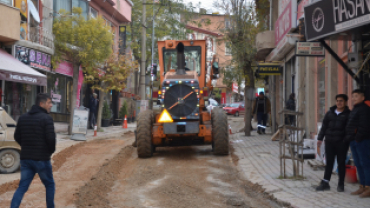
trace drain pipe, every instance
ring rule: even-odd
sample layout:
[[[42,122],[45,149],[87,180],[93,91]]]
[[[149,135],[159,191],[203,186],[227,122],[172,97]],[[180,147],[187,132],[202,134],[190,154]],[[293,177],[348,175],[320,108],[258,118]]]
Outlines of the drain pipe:
[[[275,86],[276,86],[275,82],[276,80],[275,76],[270,76],[269,89],[272,106],[271,104],[271,131],[273,135],[277,130],[276,121],[276,90]],[[270,4],[269,19],[269,30],[271,31],[273,30],[272,25],[272,18],[273,4],[273,0],[270,0]]]
[[[269,29],[271,32],[272,28],[272,14],[273,2],[272,4],[273,0],[270,0],[270,4],[269,19]]]

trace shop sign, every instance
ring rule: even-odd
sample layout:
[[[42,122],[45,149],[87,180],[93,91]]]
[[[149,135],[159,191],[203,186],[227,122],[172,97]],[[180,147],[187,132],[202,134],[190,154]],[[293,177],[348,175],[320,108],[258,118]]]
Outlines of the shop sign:
[[[61,102],[61,97],[63,97],[59,94],[54,93],[53,89],[52,91],[51,89],[51,94],[52,102],[59,103]]]
[[[89,111],[90,110],[86,109],[75,108],[74,111],[73,121],[72,134],[86,134],[87,132],[88,119]]]
[[[81,89],[83,82],[84,78],[83,75],[83,71],[80,67],[78,81],[78,87],[76,101],[76,107],[80,107],[80,103],[81,103],[80,99],[81,93]]]
[[[0,71],[0,80],[4,80],[18,82],[28,84],[37,85],[46,86],[46,78],[33,76],[18,74],[7,72]]]
[[[287,5],[283,12],[280,15],[278,19],[275,23],[275,45],[276,47],[283,38],[293,29],[297,28],[297,23],[296,19],[297,15],[297,1],[293,0],[291,0]]]
[[[279,64],[269,63],[260,63],[257,65],[257,69],[256,73],[260,75],[281,75],[282,73],[282,68]]]
[[[232,91],[236,93],[238,93],[238,84],[237,83],[233,83],[232,86]]]
[[[51,70],[51,55],[49,55],[33,49],[20,46],[15,46],[15,58],[27,65],[31,66],[31,67],[39,69],[50,72]]]
[[[320,42],[297,42],[296,47],[296,55],[299,56],[325,56],[325,50],[323,46],[322,46]]]
[[[306,39],[310,41],[319,39],[330,35],[335,34],[342,32],[365,25],[370,23],[370,0],[323,0],[311,4],[304,8],[304,12],[306,19]]]
[[[73,77],[73,65],[72,63],[67,61],[64,61],[60,63],[57,69],[55,69],[55,72],[61,74],[67,75],[68,76]]]

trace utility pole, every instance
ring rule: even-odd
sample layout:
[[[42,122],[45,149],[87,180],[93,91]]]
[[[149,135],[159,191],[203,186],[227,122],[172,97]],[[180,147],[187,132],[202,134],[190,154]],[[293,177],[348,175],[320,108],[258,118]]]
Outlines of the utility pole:
[[[155,16],[154,11],[155,13],[154,6],[153,4],[153,16],[152,31],[152,52],[151,63],[153,68],[154,60],[154,42],[155,30],[154,32],[155,26]]]
[[[140,80],[139,95],[141,99],[141,100],[145,100],[146,96],[145,90],[146,92],[145,80],[145,76],[146,68],[145,70],[146,60],[146,0],[143,0],[142,23],[142,27],[141,50],[141,63]]]

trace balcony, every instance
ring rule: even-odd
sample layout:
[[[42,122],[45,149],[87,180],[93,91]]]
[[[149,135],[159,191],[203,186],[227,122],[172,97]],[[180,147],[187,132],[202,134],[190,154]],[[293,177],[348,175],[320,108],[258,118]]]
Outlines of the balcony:
[[[21,21],[20,17],[20,13],[19,9],[5,5],[5,4],[0,3],[0,42],[11,42],[18,41],[20,38],[20,21]]]
[[[257,56],[257,60],[260,61],[265,60],[265,59],[275,47],[275,35],[274,31],[263,31],[265,32],[258,33],[256,37]]]
[[[42,27],[37,26],[35,27],[30,27],[30,28],[27,35],[28,41],[39,44],[43,46],[47,47],[51,49],[54,49],[54,35],[46,29]]]

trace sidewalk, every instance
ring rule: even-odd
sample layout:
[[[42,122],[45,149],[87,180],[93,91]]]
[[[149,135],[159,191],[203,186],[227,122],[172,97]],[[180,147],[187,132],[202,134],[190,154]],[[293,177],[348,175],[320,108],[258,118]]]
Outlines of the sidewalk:
[[[370,207],[370,198],[361,199],[357,196],[350,195],[350,192],[357,190],[359,184],[345,184],[345,193],[340,193],[336,192],[338,176],[333,174],[330,182],[331,190],[323,192],[316,192],[314,188],[324,176],[324,171],[320,170],[315,171],[305,163],[303,168],[306,179],[302,180],[278,179],[280,175],[279,143],[271,141],[271,135],[258,135],[254,130],[251,137],[246,137],[243,133],[231,134],[230,141],[235,150],[235,154],[238,156],[238,168],[242,176],[253,183],[257,183],[263,187],[267,193],[271,194],[279,200],[290,203],[294,207],[300,207],[304,208],[315,207],[323,207],[321,208],[336,207],[340,208],[349,207],[354,207],[358,208],[363,207]],[[292,163],[287,161],[287,174],[292,173]]]
[[[123,129],[121,126],[117,126],[103,127],[104,132],[97,132],[97,136],[96,137],[92,136],[94,135],[94,131],[89,129],[86,136],[87,141],[98,139],[113,138],[118,137],[120,138],[124,136],[123,134],[130,131],[134,132],[135,129],[136,131],[136,122],[134,123],[129,123],[127,129]],[[85,141],[75,141],[70,139],[70,135],[67,135],[67,131],[59,131],[59,133],[57,133],[57,142],[56,151],[54,155],[67,148],[73,145],[77,144],[81,142],[87,142]],[[16,180],[18,180],[20,177],[19,171],[16,172],[11,174],[0,174],[0,185]],[[68,129],[68,124],[64,123],[58,123],[55,127],[55,128],[62,129]]]

